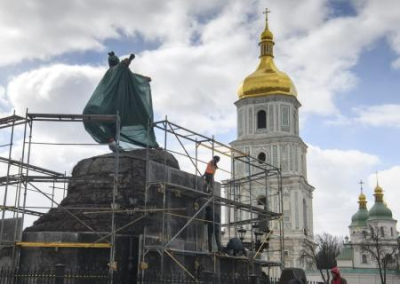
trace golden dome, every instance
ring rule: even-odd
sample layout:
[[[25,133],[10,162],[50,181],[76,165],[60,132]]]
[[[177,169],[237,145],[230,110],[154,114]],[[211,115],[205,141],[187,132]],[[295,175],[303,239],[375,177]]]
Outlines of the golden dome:
[[[360,208],[366,208],[367,200],[366,201],[366,196],[361,192],[360,196],[359,194],[359,199],[358,203],[360,204]]]
[[[278,70],[273,59],[273,45],[274,47],[273,35],[268,26],[268,16],[266,16],[266,25],[264,30],[261,35],[260,48],[260,62],[257,68],[257,70],[245,78],[238,90],[239,99],[250,97],[254,97],[280,94],[297,97],[297,92],[295,86],[287,74]]]
[[[382,186],[381,188],[377,182],[376,188],[375,186],[374,194],[376,201],[381,202],[383,202],[383,191]]]
[[[374,193],[383,193],[383,191],[382,187],[379,186],[379,184],[377,184],[374,191],[376,192]]]
[[[261,41],[264,40],[268,39],[273,40],[273,35],[271,31],[268,28],[264,30],[261,35]]]

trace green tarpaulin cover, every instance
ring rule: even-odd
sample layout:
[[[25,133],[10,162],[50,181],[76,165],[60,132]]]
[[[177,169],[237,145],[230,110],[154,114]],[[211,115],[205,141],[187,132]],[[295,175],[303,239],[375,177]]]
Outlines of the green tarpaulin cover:
[[[136,74],[130,71],[129,66],[130,60],[123,60],[120,64],[117,57],[112,53],[109,59],[110,67],[98,85],[84,109],[83,114],[114,115],[119,113],[121,123],[120,134],[120,139],[125,142],[146,147],[147,146],[154,148],[158,147],[155,137],[153,128],[149,129],[149,124],[153,122],[153,115],[151,91],[149,82],[150,78]],[[85,121],[84,126],[86,130],[93,138],[97,143],[109,143],[111,139],[115,139],[116,133],[116,124],[107,122],[95,122]]]

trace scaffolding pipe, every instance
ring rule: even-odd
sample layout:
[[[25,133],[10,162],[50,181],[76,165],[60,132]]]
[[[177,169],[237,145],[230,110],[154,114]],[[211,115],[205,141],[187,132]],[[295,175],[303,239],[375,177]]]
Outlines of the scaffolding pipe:
[[[95,231],[92,227],[87,224],[74,214],[68,210],[63,207],[59,207],[60,208],[67,213],[72,217],[78,221],[80,223],[85,226],[90,230],[99,236],[101,236],[99,233]],[[38,188],[32,184],[29,184],[33,187],[40,193],[46,197],[47,198],[54,202],[57,206],[59,206],[59,203],[52,199],[47,195],[45,194]]]
[[[19,220],[19,214],[20,204],[22,185],[22,179],[21,179],[19,183],[19,189],[17,192],[18,196],[16,206],[18,210],[16,215],[16,223],[14,233],[14,241],[18,241],[16,240],[20,238],[17,236],[18,232]],[[26,109],[25,120],[23,140],[22,149],[21,163],[24,163],[25,153],[25,145],[26,141],[27,125],[28,125],[30,121],[28,119],[28,109]],[[17,267],[18,266],[19,258],[17,255],[16,247],[14,246],[13,245],[12,256],[12,267],[13,269]],[[22,166],[20,169],[21,177],[22,177]],[[21,221],[22,227],[23,225],[23,217]],[[26,168],[27,173],[28,172],[28,168]]]
[[[183,231],[202,210],[214,199],[213,196],[211,196],[196,213],[192,216],[180,230],[174,235],[164,247],[165,250],[167,246],[171,244],[174,239]]]
[[[7,167],[7,175],[5,189],[3,200],[3,207],[6,207],[7,205],[8,186],[10,170],[11,165],[10,162],[8,162]],[[11,160],[12,154],[13,142],[14,132],[14,128],[15,120],[12,121],[10,140],[9,147],[9,156],[8,154],[9,160]],[[5,219],[5,210],[3,210],[2,213],[2,219],[0,233],[0,242],[4,241],[3,240],[4,227]],[[15,111],[14,109],[13,115],[15,115]]]
[[[163,211],[162,218],[162,230],[161,243],[164,248],[166,247],[165,242],[166,242],[165,231],[165,226],[166,226],[165,222],[166,216]],[[164,129],[167,131],[164,131],[164,149],[167,149],[167,133],[168,135],[167,128],[167,122],[168,124],[167,116],[165,116]],[[167,158],[166,155],[166,151],[164,154],[164,182],[168,182],[168,173],[166,165]],[[164,272],[164,253],[162,253],[161,256],[161,275],[163,278]],[[163,210],[165,210],[166,204],[167,192],[164,187],[163,194]]]
[[[201,173],[196,166],[196,164],[193,160],[191,156],[189,154],[181,141],[179,137],[175,132],[171,126],[170,124],[169,126],[170,128],[172,133],[176,136],[177,140],[183,149],[187,156],[188,157],[195,168],[196,173],[199,173],[201,176]]]
[[[115,156],[114,163],[114,181],[112,195],[112,203],[111,207],[112,211],[111,222],[111,244],[112,246],[110,252],[109,271],[110,279],[109,277],[110,284],[113,284],[114,279],[113,278],[114,272],[117,268],[117,265],[115,261],[116,245],[115,217],[115,210],[117,209],[116,198],[118,196],[119,176],[119,162],[120,140],[120,120],[119,111],[117,111],[116,119],[115,124],[116,122],[116,135],[115,139],[116,145],[116,149],[114,155]]]
[[[284,254],[284,240],[283,217],[280,222],[279,223],[280,234],[281,254],[281,269],[282,271],[285,267]],[[282,181],[281,174],[279,174],[278,177],[278,190],[280,193],[280,198],[279,211],[282,215],[283,216],[283,200],[282,185]],[[279,173],[281,173],[280,170]]]

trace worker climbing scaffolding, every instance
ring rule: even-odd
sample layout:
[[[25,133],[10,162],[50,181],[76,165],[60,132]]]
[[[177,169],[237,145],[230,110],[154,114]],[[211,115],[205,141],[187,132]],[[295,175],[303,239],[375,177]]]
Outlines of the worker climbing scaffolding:
[[[204,175],[203,175],[205,179],[204,190],[205,191],[210,193],[211,192],[212,192],[214,180],[214,176],[218,167],[218,165],[217,165],[220,160],[220,157],[215,155],[211,161],[207,163],[207,166]]]
[[[158,146],[152,126],[153,120],[153,116],[152,99],[150,85],[151,78],[130,72],[129,66],[136,55],[131,54],[129,58],[123,59],[121,62],[114,52],[110,52],[108,59],[109,68],[101,80],[84,109],[83,114],[110,115],[114,115],[118,114],[120,118],[120,140],[127,143],[144,147],[158,148]],[[117,140],[116,134],[117,134],[116,124],[108,122],[96,122],[84,121],[84,125],[86,130],[97,143],[106,143]]]

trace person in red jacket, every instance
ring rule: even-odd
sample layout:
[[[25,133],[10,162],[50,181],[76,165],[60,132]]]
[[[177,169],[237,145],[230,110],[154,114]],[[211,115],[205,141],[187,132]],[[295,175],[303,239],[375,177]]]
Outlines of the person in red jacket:
[[[338,268],[336,267],[335,267],[331,269],[331,273],[333,278],[331,281],[331,284],[347,284],[347,283],[346,279],[345,279],[340,276],[340,272]]]
[[[204,174],[205,180],[205,185],[204,187],[205,191],[210,192],[213,187],[215,173],[218,168],[218,166],[217,165],[220,160],[220,157],[215,155],[211,161],[207,163],[207,166]]]

